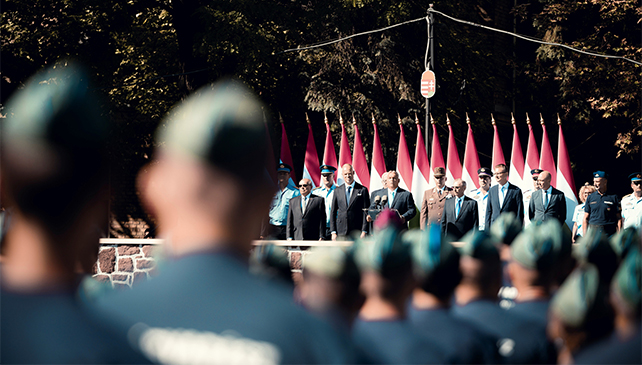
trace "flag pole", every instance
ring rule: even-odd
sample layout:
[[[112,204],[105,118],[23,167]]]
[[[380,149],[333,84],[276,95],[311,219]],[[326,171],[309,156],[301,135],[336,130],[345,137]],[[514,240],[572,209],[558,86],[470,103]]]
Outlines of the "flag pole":
[[[428,34],[429,50],[430,56],[429,61],[430,69],[434,71],[434,48],[433,46],[434,20],[432,12],[429,10],[433,8],[433,4],[429,4],[428,17],[428,28],[429,36]],[[426,108],[425,131],[425,146],[428,160],[429,162],[431,158],[430,143],[430,126],[431,116],[430,103],[429,98],[426,98]],[[436,89],[436,83],[435,85],[435,91]]]

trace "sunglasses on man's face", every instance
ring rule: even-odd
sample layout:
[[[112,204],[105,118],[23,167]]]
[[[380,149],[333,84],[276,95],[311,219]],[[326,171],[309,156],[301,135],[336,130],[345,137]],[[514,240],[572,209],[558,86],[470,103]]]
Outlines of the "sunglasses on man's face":
[[[639,186],[642,184],[642,181],[633,181],[632,183]]]

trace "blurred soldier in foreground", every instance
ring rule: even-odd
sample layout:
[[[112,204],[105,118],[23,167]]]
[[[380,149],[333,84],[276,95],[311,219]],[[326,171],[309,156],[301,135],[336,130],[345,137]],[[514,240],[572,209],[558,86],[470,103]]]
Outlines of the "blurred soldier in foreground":
[[[331,322],[335,327],[348,333],[365,299],[359,289],[361,277],[355,262],[352,250],[346,250],[336,247],[314,247],[305,258],[303,264],[303,279],[298,288],[301,301],[307,309]]]
[[[522,224],[517,219],[513,212],[509,212],[501,215],[486,232],[490,235],[493,243],[499,250],[502,268],[502,285],[499,291],[499,296],[500,300],[499,305],[506,310],[514,305],[514,301],[517,296],[517,291],[513,285],[508,270],[508,266],[511,261],[511,246],[514,240],[522,231]]]
[[[455,292],[457,305],[453,309],[453,314],[462,320],[468,321],[479,329],[499,339],[497,343],[499,355],[503,358],[503,362],[516,364],[535,363],[551,363],[555,361],[555,352],[553,347],[546,337],[546,327],[537,322],[526,318],[518,314],[502,309],[497,303],[497,296],[501,283],[501,265],[498,251],[486,233],[472,231],[462,239],[465,243],[461,251],[460,267],[463,277]]]
[[[556,293],[551,302],[549,316],[548,334],[558,347],[559,352],[558,363],[563,364],[574,364],[574,358],[582,356],[581,353],[594,343],[609,336],[613,328],[613,311],[607,300],[608,294],[608,285],[601,279],[596,267],[592,264],[584,263],[573,272]]]
[[[78,67],[59,65],[33,77],[25,88],[12,97],[7,107],[8,118],[3,120],[1,166],[3,202],[12,209],[12,224],[4,242],[4,258],[1,274],[1,334],[0,363],[144,363],[149,362],[128,345],[125,330],[114,332],[85,310],[74,295],[77,283],[77,269],[89,275],[97,258],[99,237],[96,227],[107,221],[106,177],[108,125],[99,112],[99,106],[88,90],[88,76]]]
[[[468,364],[492,364],[500,362],[495,344],[498,339],[477,330],[470,324],[453,317],[450,312],[451,300],[455,288],[461,280],[462,276],[459,267],[460,256],[456,248],[441,235],[439,225],[431,224],[426,231],[412,230],[404,234],[403,241],[412,246],[413,269],[418,286],[414,291],[412,298],[412,307],[409,314],[409,320],[422,334],[430,338],[442,348],[455,363]]]
[[[639,172],[628,175],[631,182],[632,193],[623,197],[621,202],[622,210],[623,228],[632,227],[639,229],[642,227],[642,174]]]
[[[156,161],[139,180],[144,203],[157,216],[171,259],[157,277],[128,292],[122,292],[101,302],[101,309],[138,323],[130,331],[130,335],[138,334],[142,351],[161,363],[183,364],[191,363],[250,364],[303,363],[339,363],[352,362],[345,349],[346,341],[334,332],[330,326],[317,320],[293,303],[291,293],[248,273],[247,260],[253,237],[256,237],[273,195],[265,170],[267,151],[261,104],[253,95],[238,83],[228,81],[205,87],[190,97],[172,113],[158,137],[161,147],[156,153]]]
[[[588,348],[575,358],[575,364],[604,364],[608,363],[619,364],[642,364],[641,311],[641,299],[642,267],[639,246],[635,246],[627,256],[625,260],[621,265],[611,284],[610,295],[610,300],[615,312],[615,330],[613,335]]]
[[[395,225],[396,213],[386,210],[380,214],[375,224],[380,220],[388,220],[390,224],[375,232],[373,241],[357,241],[355,249],[356,260],[362,275],[361,287],[367,298],[353,327],[353,338],[357,346],[365,353],[371,356],[374,363],[403,364],[442,364],[448,362],[443,351],[435,342],[420,334],[418,330],[406,320],[406,304],[414,288],[410,249],[410,246],[401,241],[399,225]],[[393,219],[387,219],[387,215],[395,215]]]
[[[621,227],[622,222],[621,218],[619,200],[616,194],[611,194],[607,191],[608,185],[608,174],[603,171],[597,171],[593,173],[594,186],[597,190],[588,197],[585,203],[584,225],[585,230],[592,228],[602,231],[609,236],[617,232]]]
[[[511,246],[511,261],[508,266],[508,270],[512,283],[516,289],[518,294],[515,300],[515,304],[510,311],[537,321],[545,328],[547,321],[547,316],[551,290],[555,281],[556,267],[560,265],[559,259],[562,255],[562,246],[563,234],[561,225],[555,219],[540,225],[532,225],[525,229],[513,242]],[[570,241],[571,237],[565,237]]]

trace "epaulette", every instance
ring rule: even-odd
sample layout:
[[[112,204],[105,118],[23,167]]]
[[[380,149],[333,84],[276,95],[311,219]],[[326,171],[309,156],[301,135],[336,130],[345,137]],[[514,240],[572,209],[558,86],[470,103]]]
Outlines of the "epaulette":
[[[628,194],[624,196],[623,195],[622,200],[631,196],[633,194]]]
[[[313,189],[312,190],[312,191],[317,190],[322,188],[322,186],[318,186]]]

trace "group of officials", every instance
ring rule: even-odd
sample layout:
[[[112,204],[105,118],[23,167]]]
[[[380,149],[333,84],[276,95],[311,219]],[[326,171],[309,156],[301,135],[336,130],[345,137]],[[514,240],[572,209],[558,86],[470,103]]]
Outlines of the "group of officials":
[[[396,212],[404,225],[416,215],[416,208],[411,192],[399,187],[399,175],[395,170],[383,173],[382,180],[384,187],[369,194],[365,187],[354,180],[354,171],[350,163],[342,166],[343,184],[337,186],[334,182],[335,167],[327,165],[321,166],[322,185],[313,189],[311,179],[301,179],[298,191],[288,184],[292,168],[282,162],[278,167],[279,190],[273,198],[269,214],[269,231],[264,231],[261,237],[283,240],[352,240],[350,234],[358,230],[360,239],[371,231],[370,224],[377,213],[387,209]],[[420,212],[420,228],[424,229],[430,224],[440,224],[443,233],[459,239],[471,230],[483,231],[494,223],[500,215],[512,212],[523,225],[527,226],[533,222],[545,222],[553,219],[562,224],[566,222],[567,206],[565,194],[551,185],[551,173],[540,169],[530,170],[533,177],[533,188],[525,191],[508,181],[508,167],[504,164],[498,164],[493,171],[485,167],[478,169],[479,187],[468,191],[465,180],[456,179],[452,187],[447,187],[445,169],[441,167],[434,168],[434,187],[424,192]],[[621,200],[607,191],[608,174],[603,171],[596,171],[593,175],[593,192],[585,197],[580,190],[581,205],[576,208],[574,216],[573,241],[584,233],[583,227],[598,229],[610,236],[619,230],[630,226],[639,228],[642,223],[642,204],[641,173],[630,174],[632,193]],[[497,184],[490,184],[493,177]]]
[[[240,83],[228,80],[201,88],[172,111],[157,132],[154,160],[137,178],[142,203],[157,219],[166,257],[157,277],[126,291],[109,293],[91,300],[78,295],[78,281],[92,272],[98,250],[99,224],[107,218],[106,146],[109,140],[109,124],[100,114],[96,95],[81,67],[69,64],[50,68],[34,76],[7,104],[7,118],[3,121],[1,169],[3,204],[12,210],[11,223],[2,241],[0,273],[0,363],[85,363],[240,364],[465,363],[640,362],[640,238],[635,228],[627,228],[607,241],[609,211],[600,208],[618,203],[606,194],[606,176],[597,176],[597,192],[587,198],[584,222],[593,228],[584,233],[577,255],[571,260],[571,242],[546,207],[557,203],[542,171],[540,192],[531,194],[528,213],[534,223],[522,231],[524,208],[521,191],[507,182],[505,165],[494,167],[498,184],[489,189],[490,169],[480,169],[481,199],[472,201],[464,195],[465,183],[457,179],[452,190],[446,187],[442,170],[436,170],[437,186],[425,193],[421,211],[425,230],[406,230],[408,221],[416,214],[411,194],[398,187],[399,177],[393,170],[386,175],[386,188],[369,195],[367,189],[354,181],[352,166],[342,166],[345,184],[334,187],[332,166],[322,167],[324,185],[312,192],[310,180],[299,181],[299,191],[287,187],[290,169],[285,163],[278,166],[278,194],[266,170],[267,147],[261,102]],[[247,265],[254,238],[268,231],[294,239],[357,238],[351,249],[320,248],[305,260],[295,305],[290,288],[251,273]],[[510,246],[507,272],[520,293],[518,303],[508,312],[495,304],[503,273],[498,245]],[[460,251],[447,238],[467,231]],[[313,224],[303,223],[304,217],[315,217]],[[484,214],[476,202],[486,200]],[[373,221],[371,211],[382,211]]]

